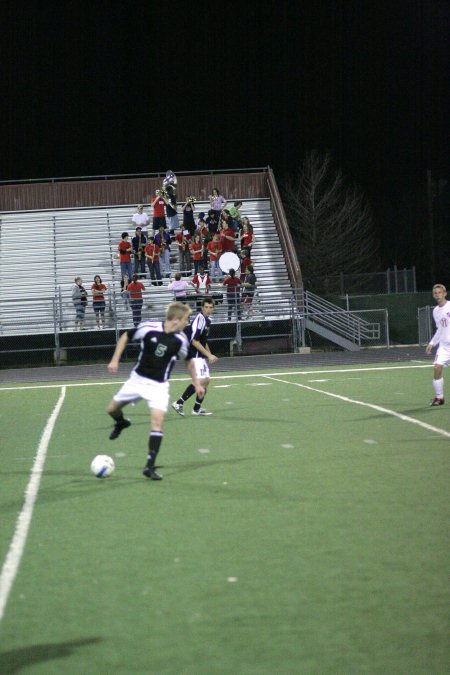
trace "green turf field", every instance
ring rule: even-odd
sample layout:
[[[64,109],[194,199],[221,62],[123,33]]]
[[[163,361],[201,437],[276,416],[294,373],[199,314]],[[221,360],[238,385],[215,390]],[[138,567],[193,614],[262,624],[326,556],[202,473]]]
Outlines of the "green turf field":
[[[449,673],[448,478],[450,440],[450,406],[430,408],[432,369],[407,364],[379,366],[314,368],[303,371],[217,374],[205,402],[213,417],[192,418],[188,402],[184,419],[169,411],[159,461],[164,480],[158,483],[142,478],[149,424],[145,404],[126,408],[133,425],[114,442],[107,440],[112,424],[103,410],[119,385],[108,382],[0,388],[1,434],[0,563],[3,567],[0,588],[0,674],[78,675],[147,673],[201,675],[360,673],[384,674]],[[20,563],[12,541],[22,522],[36,454],[46,456],[42,472],[33,474],[37,493]],[[90,461],[98,452],[113,455],[117,468],[112,478],[100,480],[89,474]],[[172,400],[184,390],[186,378],[171,381]],[[15,564],[10,590],[4,591]],[[54,429],[47,427],[53,411]]]

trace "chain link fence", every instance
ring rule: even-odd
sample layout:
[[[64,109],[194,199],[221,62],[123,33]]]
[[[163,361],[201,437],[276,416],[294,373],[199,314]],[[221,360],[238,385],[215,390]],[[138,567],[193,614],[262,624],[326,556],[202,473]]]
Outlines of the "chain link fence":
[[[393,269],[388,269],[382,272],[374,272],[359,274],[341,274],[309,278],[304,280],[309,289],[317,293],[324,295],[367,294],[416,293],[416,275],[415,268],[399,270],[395,265]]]
[[[417,309],[417,313],[418,335],[418,345],[426,345],[431,339],[434,333],[433,320],[432,311],[433,313],[433,307],[429,306],[425,306]]]
[[[369,310],[347,311],[303,291],[274,291],[273,297],[260,297],[256,291],[252,302],[230,301],[225,294],[215,294],[216,306],[210,334],[211,347],[217,355],[260,354],[298,351],[306,347],[321,347],[332,344],[334,348],[355,349],[368,346],[390,346],[388,314],[386,310]],[[69,294],[60,290],[56,297],[39,300],[17,300],[3,301],[0,314],[0,353],[3,367],[22,364],[77,362],[109,358],[121,332],[133,326],[133,308],[112,288],[106,304],[103,324],[99,330],[91,302],[87,307],[82,327],[78,324],[74,306]],[[141,320],[163,320],[167,303],[171,300],[155,303],[151,291],[143,295]],[[200,307],[201,297],[194,294],[186,299],[194,314]]]

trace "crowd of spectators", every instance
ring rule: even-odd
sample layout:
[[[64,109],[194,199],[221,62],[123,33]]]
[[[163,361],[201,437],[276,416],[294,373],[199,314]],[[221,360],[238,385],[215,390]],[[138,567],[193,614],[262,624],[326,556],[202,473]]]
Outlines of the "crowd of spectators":
[[[163,286],[163,278],[169,279],[168,289],[172,291],[176,300],[186,300],[190,294],[202,295],[210,293],[212,284],[220,284],[226,294],[228,305],[228,318],[235,310],[237,318],[241,319],[241,302],[247,306],[247,313],[254,297],[256,286],[256,278],[251,254],[255,236],[249,218],[241,213],[243,201],[234,201],[231,206],[217,188],[213,189],[209,199],[210,210],[195,213],[195,196],[187,197],[181,207],[181,224],[179,217],[175,185],[169,185],[166,189],[158,190],[150,201],[151,214],[145,212],[144,204],[138,204],[131,220],[135,234],[124,231],[117,245],[117,256],[120,264],[121,284],[121,294],[124,308],[132,312],[133,323],[137,325],[141,319],[143,302],[144,281],[149,278],[153,286]],[[92,303],[98,330],[105,327],[105,294],[109,290],[97,274],[91,287]],[[86,308],[88,304],[88,291],[84,288],[81,277],[76,277],[72,292],[72,300],[76,311],[75,330],[81,330],[84,326]],[[236,264],[228,269],[220,263],[222,256],[228,253],[235,254]],[[178,267],[172,279],[173,266]]]

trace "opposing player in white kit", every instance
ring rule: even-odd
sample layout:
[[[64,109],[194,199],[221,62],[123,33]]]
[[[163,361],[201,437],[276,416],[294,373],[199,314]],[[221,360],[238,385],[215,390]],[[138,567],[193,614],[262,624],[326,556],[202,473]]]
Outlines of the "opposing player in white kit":
[[[432,290],[434,298],[437,304],[433,311],[433,316],[436,326],[436,331],[426,348],[426,353],[431,354],[434,346],[439,345],[434,360],[434,376],[433,383],[435,394],[430,405],[435,406],[443,405],[445,401],[444,396],[444,390],[443,367],[450,364],[450,301],[446,300],[447,292],[445,286],[441,284],[435,284]]]
[[[192,378],[193,388],[199,398],[204,396],[205,390],[196,375],[193,360],[188,357],[189,344],[183,329],[189,324],[190,307],[179,302],[171,302],[166,309],[166,321],[143,321],[136,328],[126,331],[120,337],[108,368],[111,373],[117,373],[120,358],[130,339],[140,343],[140,351],[138,360],[126,382],[113,398],[107,408],[107,413],[115,420],[115,425],[110,435],[111,440],[118,438],[122,430],[130,426],[131,422],[123,417],[122,408],[129,403],[145,400],[150,410],[151,418],[151,430],[148,443],[147,463],[143,471],[144,475],[153,480],[161,480],[162,476],[156,472],[155,463],[163,437],[163,424],[169,401],[169,378],[176,360],[185,358]]]
[[[202,397],[197,394],[193,409],[192,414],[198,416],[208,416],[213,414],[204,409],[202,405],[210,379],[209,366],[217,361],[218,357],[212,354],[207,341],[211,322],[210,318],[214,311],[215,305],[213,298],[206,296],[201,300],[201,310],[195,317],[191,325],[185,331],[190,345],[188,357],[192,359],[197,379],[205,389],[205,393]],[[190,384],[182,395],[171,405],[182,417],[184,414],[183,404],[196,392],[194,386]]]

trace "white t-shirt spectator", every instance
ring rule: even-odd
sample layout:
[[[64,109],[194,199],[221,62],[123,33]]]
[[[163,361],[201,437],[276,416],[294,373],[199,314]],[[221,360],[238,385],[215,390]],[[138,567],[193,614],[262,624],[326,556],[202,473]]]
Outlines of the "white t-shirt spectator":
[[[138,209],[138,211],[133,215],[132,220],[136,227],[140,226],[141,227],[143,232],[147,233],[147,226],[149,223],[149,217],[147,213]]]

